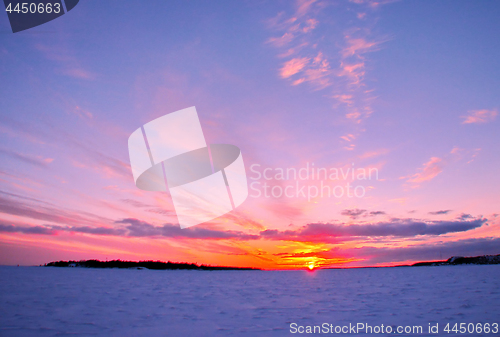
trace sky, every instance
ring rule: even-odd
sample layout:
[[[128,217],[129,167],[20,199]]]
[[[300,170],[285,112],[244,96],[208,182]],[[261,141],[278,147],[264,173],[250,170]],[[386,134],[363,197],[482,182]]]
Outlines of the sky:
[[[274,269],[301,269],[307,267],[388,266],[426,260],[500,253],[500,136],[499,130],[500,88],[500,4],[496,1],[440,1],[430,2],[353,0],[349,1],[300,0],[296,1],[114,1],[82,0],[71,12],[41,26],[12,34],[6,13],[0,19],[0,265],[37,265],[56,260],[102,259],[155,260]],[[249,198],[237,209],[211,221],[181,230],[169,193],[142,191],[134,185],[126,142],[133,131],[160,116],[192,106],[196,107],[207,143],[234,144],[241,149],[249,186]]]

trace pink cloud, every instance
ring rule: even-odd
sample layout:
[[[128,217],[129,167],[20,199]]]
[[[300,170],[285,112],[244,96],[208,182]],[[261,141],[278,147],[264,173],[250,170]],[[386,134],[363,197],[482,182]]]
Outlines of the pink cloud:
[[[381,149],[375,151],[367,152],[359,156],[360,159],[364,159],[376,157],[386,154],[390,151],[386,149]]]
[[[352,141],[357,137],[352,134],[349,134],[345,136],[341,136],[340,138],[346,141],[352,142],[350,141]]]
[[[464,159],[467,160],[467,164],[472,163],[482,149],[480,148],[472,149],[474,150],[468,149],[460,148],[456,146],[450,151],[450,153],[456,160],[460,160]]]
[[[337,94],[339,95],[334,95],[333,98],[334,98],[340,102],[345,104],[349,106],[351,106],[353,103],[353,95],[347,94]]]
[[[464,149],[454,146],[451,151],[440,158],[438,157],[432,157],[428,162],[424,163],[417,173],[410,176],[404,176],[399,179],[407,179],[407,183],[408,182],[415,184],[413,187],[417,187],[419,183],[432,180],[439,174],[442,172],[445,166],[456,163],[463,160],[467,160],[467,164],[471,163],[475,158],[480,151],[480,148],[472,150]]]
[[[268,20],[268,27],[282,36],[268,39],[268,43],[279,49],[278,58],[285,58],[277,74],[283,79],[291,78],[290,85],[295,86],[308,83],[314,91],[331,87],[331,93],[327,95],[335,101],[333,107],[345,116],[351,127],[359,128],[359,124],[373,112],[371,101],[376,98],[367,90],[364,81],[366,69],[365,53],[376,51],[384,39],[373,37],[370,28],[356,20],[355,25],[333,33],[332,39],[337,39],[336,45],[340,46],[340,50],[334,53],[329,49],[324,49],[325,45],[324,38],[316,28],[321,21],[328,25],[328,20],[323,20],[322,11],[325,7],[325,3],[311,0],[299,0],[295,11],[292,15],[288,16],[283,12],[278,13],[275,17]],[[369,7],[373,7],[373,2],[363,0],[359,3],[362,7],[354,13],[354,19],[359,12],[363,22],[369,23],[372,11]],[[351,150],[355,147],[352,143],[346,150]]]
[[[322,89],[330,85],[331,84],[327,76],[328,74],[328,69],[322,68],[318,68],[314,69],[309,69],[304,72],[307,76],[306,81],[308,81],[315,85],[317,90]]]
[[[291,84],[293,85],[298,85],[304,82],[305,80],[305,78],[301,78],[297,80],[296,80]]]
[[[469,115],[467,116],[463,116],[460,118],[466,119],[461,123],[464,124],[480,124],[490,122],[494,120],[498,113],[499,112],[495,109],[491,110],[483,109],[481,110],[472,110],[468,111]]]
[[[361,113],[354,111],[355,112],[350,112],[345,115],[345,116],[347,119],[351,119],[358,123],[360,122]]]
[[[293,40],[294,36],[292,33],[286,32],[280,37],[276,37],[278,38],[273,37],[269,38],[267,42],[272,44],[277,47],[281,47],[289,43]]]
[[[301,16],[305,14],[310,10],[311,6],[316,0],[301,0],[297,1],[298,8],[297,9],[297,15]]]
[[[95,78],[95,75],[92,73],[83,69],[79,68],[71,68],[63,71],[64,74],[68,76],[80,79],[91,80]]]
[[[328,77],[331,73],[330,66],[328,61],[320,51],[313,59],[313,62],[309,66],[304,72],[305,78],[301,79],[299,83],[294,83],[294,85],[307,81],[315,85],[317,90],[322,89],[330,85],[330,81]]]
[[[364,67],[364,62],[362,62],[354,64],[344,64],[342,61],[340,68],[341,69],[339,73],[338,72],[338,76],[342,77],[343,76],[347,78],[348,78],[349,84],[352,85],[359,85],[361,82],[361,80],[365,74]]]
[[[78,106],[76,106],[73,112],[81,118],[93,118],[93,114],[88,111],[83,109]]]
[[[282,78],[287,78],[297,73],[303,69],[306,66],[310,59],[305,57],[301,58],[295,58],[288,61],[284,63],[283,67],[280,70],[280,74]]]
[[[305,33],[309,32],[316,28],[316,27],[319,22],[315,19],[308,19],[306,22],[306,26],[301,30]]]
[[[379,6],[379,5],[383,5],[391,3],[396,1],[398,0],[383,0],[379,1],[369,0],[349,0],[350,2],[355,3],[361,5],[365,4],[372,8],[375,8]]]
[[[376,42],[371,42],[367,41],[363,38],[354,38],[346,37],[347,42],[348,46],[343,49],[341,53],[344,58],[358,54],[363,53],[365,53],[373,50],[373,47],[377,46],[379,44]]]
[[[91,80],[95,78],[95,74],[91,72],[86,70],[81,66],[81,62],[72,50],[58,46],[52,45],[48,45],[38,44],[34,47],[43,54],[46,58],[50,60],[55,61],[61,66],[60,70],[64,75],[80,79]]]
[[[278,54],[278,57],[283,58],[285,58],[293,55],[300,51],[303,47],[307,46],[309,44],[306,42],[292,48],[290,48],[286,51],[280,54]]]
[[[408,181],[414,183],[419,183],[431,180],[435,177],[442,172],[442,159],[437,157],[432,157],[428,162],[424,164],[422,169],[417,173],[412,176]]]

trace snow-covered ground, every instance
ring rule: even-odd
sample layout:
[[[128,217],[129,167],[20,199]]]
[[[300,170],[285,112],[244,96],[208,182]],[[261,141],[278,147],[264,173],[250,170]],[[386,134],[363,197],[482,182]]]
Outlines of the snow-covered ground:
[[[0,267],[0,336],[64,336],[68,335],[117,336],[211,336],[237,335],[258,336],[290,335],[290,324],[296,322],[298,326],[319,325],[325,323],[341,326],[363,322],[372,325],[422,325],[425,333],[429,324],[439,323],[440,335],[457,335],[442,332],[446,323],[500,323],[500,265],[474,266],[476,265],[431,267],[302,271],[174,271],[25,267]],[[490,332],[489,336],[499,335]]]

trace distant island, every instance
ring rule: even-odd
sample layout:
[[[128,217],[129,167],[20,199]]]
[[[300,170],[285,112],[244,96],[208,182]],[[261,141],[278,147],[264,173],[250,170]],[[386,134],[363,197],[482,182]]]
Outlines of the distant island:
[[[500,254],[498,255],[487,255],[471,257],[466,257],[456,256],[452,257],[445,261],[420,262],[410,265],[414,267],[425,266],[434,266],[453,265],[474,264],[479,265],[483,265],[500,264]]]
[[[260,268],[216,266],[200,265],[193,263],[184,263],[153,261],[141,261],[137,262],[133,261],[111,260],[112,261],[89,260],[82,260],[80,261],[56,261],[45,264],[46,267],[72,267],[95,268],[109,268],[140,269],[163,270],[252,270],[261,270]],[[466,264],[485,265],[500,264],[500,254],[498,255],[487,255],[471,257],[467,257],[455,256],[443,261],[418,262],[411,265],[398,265],[390,267],[408,267],[462,265]],[[332,268],[318,268],[321,269],[350,269],[345,267],[334,267]],[[353,267],[356,268],[385,268],[383,267]]]
[[[324,269],[354,269],[377,268],[401,268],[429,266],[445,266],[464,265],[468,264],[481,265],[491,265],[500,264],[500,254],[498,255],[487,255],[471,257],[453,256],[447,260],[439,261],[429,261],[417,262],[413,264],[409,265],[407,264],[403,265],[381,266],[355,267],[341,267],[321,268]]]
[[[45,264],[46,267],[72,267],[95,268],[114,268],[137,269],[166,270],[241,270],[261,270],[257,268],[230,267],[222,266],[215,266],[199,265],[192,263],[182,263],[155,261],[141,261],[137,262],[133,261],[128,261],[114,260],[110,261],[88,260],[83,260],[79,261],[58,261]]]

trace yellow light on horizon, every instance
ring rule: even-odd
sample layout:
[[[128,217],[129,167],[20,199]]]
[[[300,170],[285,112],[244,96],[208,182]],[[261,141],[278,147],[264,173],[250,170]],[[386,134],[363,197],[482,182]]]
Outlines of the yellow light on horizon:
[[[314,263],[315,262],[311,262],[310,264],[309,262],[308,268],[311,270],[313,270],[315,266]]]

